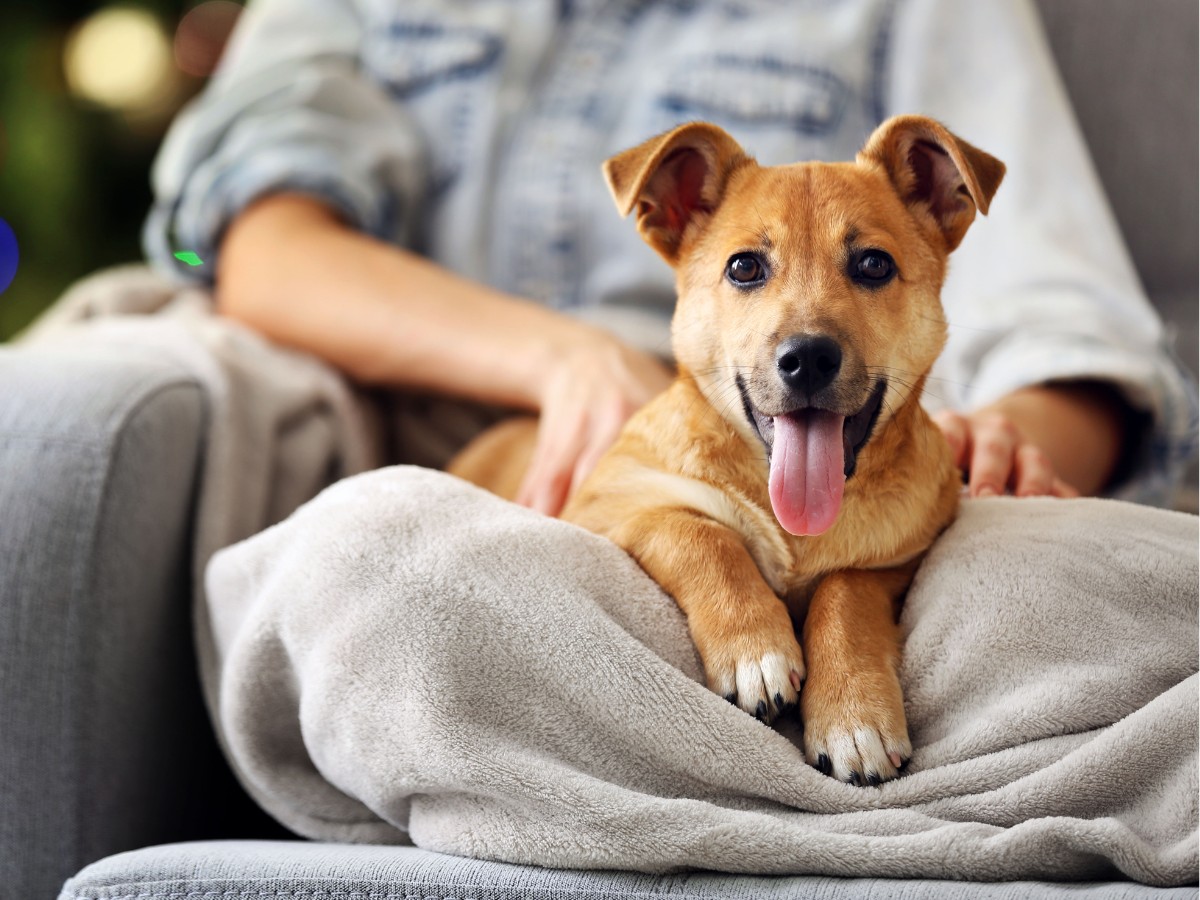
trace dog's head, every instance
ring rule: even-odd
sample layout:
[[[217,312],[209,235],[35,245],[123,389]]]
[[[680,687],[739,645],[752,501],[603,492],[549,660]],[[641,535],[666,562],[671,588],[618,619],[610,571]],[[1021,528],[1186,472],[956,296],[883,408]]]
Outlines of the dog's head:
[[[906,402],[914,400],[945,341],[946,329],[939,297],[948,254],[959,244],[977,211],[984,214],[1004,174],[1004,165],[925,117],[906,116],[889,119],[874,132],[853,163],[804,163],[762,168],[722,129],[707,123],[687,124],[607,160],[603,170],[621,213],[636,211],[639,233],[676,270],[678,293],[672,343],[679,367],[696,379],[710,403],[750,440],[762,440],[770,459],[769,494],[780,525],[794,534],[819,534],[833,523],[860,452]]]

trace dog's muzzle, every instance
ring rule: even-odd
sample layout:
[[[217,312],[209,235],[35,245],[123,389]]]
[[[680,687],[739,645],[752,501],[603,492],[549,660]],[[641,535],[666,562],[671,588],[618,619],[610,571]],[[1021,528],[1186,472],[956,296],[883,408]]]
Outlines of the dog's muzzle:
[[[880,378],[872,386],[866,402],[850,416],[818,405],[802,405],[773,416],[764,415],[751,400],[744,380],[739,374],[736,379],[746,415],[767,450],[770,470],[768,487],[774,513],[784,529],[794,534],[820,534],[832,525],[840,508],[845,481],[854,474],[859,453],[870,439],[888,386],[886,378]],[[820,384],[819,374],[807,380],[809,384]],[[782,371],[785,353],[777,356]],[[832,382],[830,377],[822,387]]]

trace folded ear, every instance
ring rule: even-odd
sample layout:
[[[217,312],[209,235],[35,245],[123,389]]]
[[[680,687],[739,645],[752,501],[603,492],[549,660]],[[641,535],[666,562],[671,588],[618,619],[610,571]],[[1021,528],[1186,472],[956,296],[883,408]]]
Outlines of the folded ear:
[[[642,237],[672,265],[676,264],[686,236],[699,230],[719,204],[730,173],[740,165],[751,161],[734,139],[717,126],[700,122],[683,125],[612,157],[603,164],[603,172],[618,208],[623,216],[636,209],[638,230]]]
[[[955,249],[963,238],[977,211],[986,215],[991,200],[1005,173],[1005,167],[1002,162],[955,136],[937,121],[921,116],[908,115],[889,118],[877,128],[858,155],[859,163],[872,161],[882,165],[902,199],[919,214],[932,217],[945,239],[948,252]]]

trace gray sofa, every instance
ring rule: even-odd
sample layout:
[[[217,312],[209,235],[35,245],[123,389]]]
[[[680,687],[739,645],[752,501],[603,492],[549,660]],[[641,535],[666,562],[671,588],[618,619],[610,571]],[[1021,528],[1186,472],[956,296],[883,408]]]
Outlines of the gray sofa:
[[[221,760],[201,706],[190,641],[188,584],[191,507],[206,413],[203,394],[187,374],[168,365],[125,359],[101,352],[68,354],[0,348],[0,649],[0,898],[117,898],[430,898],[843,897],[1197,897],[1196,889],[1159,890],[1126,883],[1084,885],[743,877],[703,874],[661,876],[553,871],[446,857],[411,848],[333,846],[297,841],[255,809]],[[1084,129],[1149,293],[1178,332],[1177,351],[1194,372],[1197,352],[1197,9],[1194,0],[1042,0],[1043,17]],[[1179,505],[1195,506],[1195,471]]]

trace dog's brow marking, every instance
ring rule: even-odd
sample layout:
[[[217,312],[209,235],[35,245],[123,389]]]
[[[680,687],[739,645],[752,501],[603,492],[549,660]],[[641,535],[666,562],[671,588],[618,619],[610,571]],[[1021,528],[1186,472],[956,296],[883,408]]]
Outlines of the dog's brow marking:
[[[696,510],[740,535],[756,565],[771,588],[781,596],[786,592],[785,576],[792,566],[792,555],[779,530],[773,517],[737,492],[722,490],[702,481],[641,466],[629,474],[642,481],[646,486],[688,508]]]

